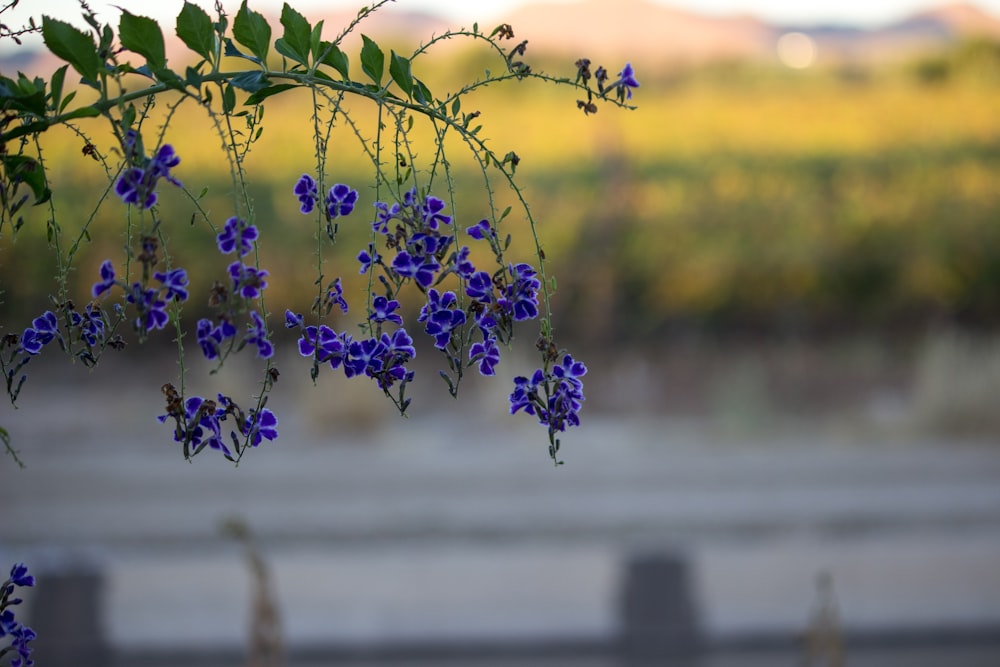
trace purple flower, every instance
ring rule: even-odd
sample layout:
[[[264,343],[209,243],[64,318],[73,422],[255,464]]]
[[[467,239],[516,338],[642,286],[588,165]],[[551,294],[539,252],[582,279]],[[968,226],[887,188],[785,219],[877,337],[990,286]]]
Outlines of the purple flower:
[[[70,314],[72,326],[80,329],[80,338],[89,346],[94,347],[104,339],[105,324],[103,312],[92,304],[88,304],[85,309],[84,314],[80,314],[72,310]]]
[[[440,269],[440,265],[432,259],[425,259],[418,256],[414,256],[405,250],[399,252],[393,260],[391,267],[399,276],[412,279],[424,288],[428,288],[433,284],[436,272]]]
[[[455,271],[460,277],[467,280],[476,272],[476,268],[469,259],[470,250],[467,246],[463,246],[457,252],[454,259]]]
[[[406,369],[406,365],[416,354],[412,339],[404,329],[399,328],[391,336],[384,332],[380,339],[383,350],[381,364],[382,370],[375,374],[379,387],[386,391],[394,382],[411,382],[415,373]]]
[[[304,214],[309,214],[314,209],[318,196],[318,189],[315,181],[309,174],[303,174],[294,187],[294,193],[300,201],[300,212]]]
[[[399,308],[400,304],[396,299],[389,300],[386,296],[375,296],[372,302],[372,313],[368,319],[378,322],[390,321],[400,325],[403,323],[401,316],[393,312]]]
[[[21,587],[31,587],[35,585],[35,578],[29,574],[27,566],[23,563],[15,563],[11,569],[9,579],[10,585]],[[8,589],[8,592],[13,592],[12,589]]]
[[[232,454],[222,438],[220,422],[224,420],[227,414],[225,409],[217,407],[215,403],[196,396],[188,398],[185,402],[185,413],[188,429],[180,440],[175,433],[175,441],[188,441],[191,447],[192,454],[196,454],[207,446],[220,452],[229,460],[233,460]]]
[[[455,329],[460,327],[466,322],[466,312],[457,308],[457,296],[452,292],[446,292],[442,295],[434,289],[430,289],[428,293],[428,302],[422,307],[417,321],[425,323],[425,330],[427,334],[435,338],[435,346],[442,350],[446,349],[451,339],[452,333]]]
[[[235,325],[227,319],[223,319],[215,327],[209,319],[200,319],[196,326],[196,340],[201,347],[205,357],[210,360],[218,358],[222,342],[235,336],[237,332]]]
[[[485,376],[491,376],[495,375],[495,367],[500,361],[500,354],[496,336],[490,335],[485,337],[482,342],[478,342],[472,345],[469,350],[470,362],[475,363],[478,359],[480,373]]]
[[[375,202],[375,207],[377,211],[375,220],[372,224],[373,231],[386,235],[390,235],[389,228],[389,222],[394,219],[398,218],[401,212],[400,204],[396,203],[391,206],[383,202]]]
[[[245,436],[249,436],[251,447],[257,447],[261,442],[263,438],[273,442],[279,435],[276,428],[278,421],[276,417],[271,410],[264,408],[259,413],[254,410],[250,410],[242,427],[242,431]]]
[[[491,277],[486,271],[480,271],[475,273],[467,279],[466,286],[466,295],[471,298],[486,304],[492,303],[494,296],[494,285]]]
[[[627,99],[632,99],[632,89],[640,86],[634,75],[634,70],[631,63],[627,63],[623,69],[619,74],[619,80],[617,85],[619,98],[624,95]]]
[[[483,219],[473,226],[466,229],[467,234],[471,237],[477,240],[483,240],[489,237],[496,238],[496,233],[491,226],[489,220]]]
[[[303,326],[304,318],[302,314],[296,314],[289,310],[286,310],[285,317],[285,326],[290,329]]]
[[[383,355],[387,349],[380,339],[371,338],[358,341],[352,341],[348,347],[348,356],[344,361],[344,373],[349,378],[363,374],[373,377],[383,369]]]
[[[245,221],[237,217],[232,217],[227,220],[222,231],[217,236],[217,247],[222,254],[229,254],[238,249],[240,257],[244,257],[252,251],[252,244],[259,236],[256,226],[252,225],[247,225]]]
[[[255,299],[259,297],[262,291],[266,288],[268,284],[264,278],[269,275],[267,270],[260,270],[255,267],[242,264],[239,260],[228,266],[228,271],[231,277],[233,284],[233,292],[238,293],[246,299]]]
[[[125,169],[120,176],[115,186],[116,194],[127,204],[137,205],[145,210],[151,207],[157,202],[157,195],[155,191],[157,181],[162,178],[177,186],[181,186],[180,182],[170,174],[170,169],[177,166],[181,162],[171,145],[165,144],[160,148],[152,159],[148,160],[143,167],[135,166]],[[136,152],[136,135],[126,136],[126,152]]]
[[[157,194],[148,187],[145,171],[136,167],[130,167],[123,172],[116,183],[115,188],[116,194],[127,204],[137,205],[144,209],[148,209],[154,205],[157,199]]]
[[[420,216],[425,228],[432,230],[437,230],[440,223],[446,225],[451,223],[451,217],[441,213],[445,207],[445,201],[428,194],[420,208]]]
[[[381,256],[374,249],[374,245],[370,243],[367,250],[363,250],[357,255],[357,259],[361,265],[361,269],[359,270],[359,274],[365,274],[369,269],[373,268],[376,264],[381,262]]]
[[[343,184],[335,184],[329,191],[326,199],[327,209],[330,218],[349,215],[353,210],[358,198],[358,192]]]
[[[547,426],[551,434],[557,431],[565,431],[567,427],[578,426],[580,422],[578,414],[584,400],[582,377],[587,372],[586,365],[576,361],[569,355],[565,355],[563,361],[553,369],[551,375],[547,376],[542,369],[537,369],[530,379],[522,376],[515,378],[515,388],[509,398],[511,415],[523,409],[527,413],[538,417],[540,423]],[[543,387],[546,394],[544,398],[539,392]]]
[[[166,310],[167,302],[159,298],[159,290],[144,289],[140,283],[133,283],[131,290],[126,297],[127,302],[134,304],[138,312],[138,316],[135,321],[136,328],[148,332],[154,329],[163,329],[169,320]]]
[[[185,269],[179,269],[170,270],[166,273],[158,272],[154,273],[154,278],[162,283],[167,292],[165,297],[167,301],[173,299],[179,302],[187,301],[188,295],[187,287],[189,283]]]
[[[545,375],[543,369],[537,369],[531,377],[517,376],[514,380],[515,388],[509,397],[510,407],[510,414],[514,414],[523,409],[528,415],[537,415],[538,411],[537,404],[539,400],[538,389],[545,381]]]
[[[170,174],[169,170],[179,165],[180,160],[171,144],[165,144],[158,149],[156,154],[147,166],[146,171],[147,175],[153,180],[154,186],[156,180],[160,178],[164,178],[169,182],[176,186],[181,187],[182,183]]]
[[[505,289],[505,297],[500,299],[499,303],[505,312],[510,313],[515,321],[521,321],[533,319],[538,316],[538,299],[537,292],[540,287],[540,281],[535,277],[537,273],[530,265],[523,263],[515,265],[509,265],[508,269],[513,282]]]
[[[344,360],[345,353],[350,339],[344,334],[338,334],[325,324],[318,327],[314,326],[305,327],[298,343],[298,348],[301,356],[308,357],[315,356],[320,363],[329,363],[332,369],[338,368]]]
[[[58,321],[54,313],[47,311],[40,316],[34,319],[31,327],[26,328],[21,337],[21,347],[30,355],[37,355],[44,346],[59,336]]]
[[[30,656],[33,650],[28,643],[36,638],[37,634],[30,628],[23,625],[20,625],[11,632],[13,639],[11,646],[17,653],[17,657],[13,658],[10,663],[10,667],[32,667],[34,663]]]
[[[269,341],[268,334],[264,320],[257,311],[251,311],[250,316],[253,322],[249,327],[249,331],[246,339],[246,343],[256,345],[258,350],[258,357],[266,359],[272,357],[274,353],[274,349],[273,344]]]
[[[93,285],[92,290],[92,296],[96,299],[104,292],[110,290],[115,283],[115,274],[111,260],[105,260],[100,267],[100,274],[101,280]]]
[[[343,295],[343,289],[340,277],[338,277],[335,281],[331,290],[328,294],[328,299],[331,304],[337,304],[345,315],[348,311],[348,305]]]

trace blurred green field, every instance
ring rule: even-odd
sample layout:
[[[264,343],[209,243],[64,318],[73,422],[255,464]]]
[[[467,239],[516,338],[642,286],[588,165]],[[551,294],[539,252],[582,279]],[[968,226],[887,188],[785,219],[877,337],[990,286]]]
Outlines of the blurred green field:
[[[596,116],[584,117],[567,91],[529,84],[488,89],[463,107],[481,109],[485,135],[497,154],[515,150],[522,159],[517,175],[535,214],[551,271],[559,278],[554,306],[563,340],[599,344],[613,340],[650,341],[672,331],[815,334],[830,331],[919,331],[944,322],[985,328],[1000,321],[1000,62],[995,47],[961,47],[955,52],[891,68],[793,72],[735,63],[679,71],[649,63],[640,70],[635,113],[603,108]],[[268,308],[308,310],[315,293],[315,222],[299,214],[291,188],[299,174],[315,169],[309,131],[311,100],[295,94],[271,99],[264,119],[265,131],[247,161],[257,219],[262,233],[262,265],[272,272]],[[40,308],[55,285],[56,259],[45,247],[46,210],[36,208],[21,233],[0,238],[1,319],[15,330]],[[53,131],[43,144],[66,250],[99,202],[108,182],[100,165],[81,155],[81,139]],[[218,138],[207,138],[208,121],[198,109],[182,108],[168,136],[183,160],[176,173],[195,196],[208,185],[203,205],[218,226],[229,216],[232,188]],[[333,247],[323,249],[327,276],[343,274],[349,291],[366,289],[353,257],[367,241],[371,170],[349,128],[338,127],[329,150],[329,182],[347,182],[362,191],[362,203]],[[192,226],[193,202],[180,192],[161,188],[165,228],[176,263],[190,268],[196,294],[224,276],[225,261],[215,254],[211,230],[201,221]],[[103,258],[123,258],[122,206],[110,198],[100,207],[74,268],[81,302]],[[459,225],[470,226],[487,213],[481,175],[459,146],[452,146]],[[528,242],[524,220],[512,214],[507,231]],[[462,73],[481,64],[450,56],[449,72]],[[366,135],[374,135],[373,114],[358,105]],[[496,183],[499,208],[513,201],[504,184]],[[103,126],[84,126],[104,151]],[[445,75],[433,89],[450,87]],[[529,244],[516,249],[529,258]]]

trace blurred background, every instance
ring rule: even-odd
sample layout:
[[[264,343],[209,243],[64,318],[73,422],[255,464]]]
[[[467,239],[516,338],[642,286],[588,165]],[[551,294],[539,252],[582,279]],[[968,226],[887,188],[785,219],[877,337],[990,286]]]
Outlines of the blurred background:
[[[607,107],[585,117],[566,90],[529,83],[484,89],[462,107],[481,110],[484,135],[498,154],[519,153],[518,174],[559,288],[552,301],[559,341],[589,363],[583,427],[565,437],[561,468],[547,462],[545,433],[529,420],[505,415],[510,379],[535,367],[532,331],[522,334],[498,379],[471,378],[458,402],[447,399],[430,345],[420,349],[412,418],[400,420],[375,388],[324,376],[314,389],[288,338],[278,359],[282,375],[271,405],[279,415],[281,440],[246,457],[237,470],[206,455],[187,465],[152,418],[162,412],[161,384],[176,379],[176,347],[165,337],[106,360],[94,374],[49,352],[33,366],[18,407],[0,413],[28,469],[0,458],[0,556],[36,564],[40,586],[27,597],[47,664],[193,664],[266,664],[277,653],[293,664],[601,665],[994,665],[1000,663],[1000,413],[993,402],[1000,389],[1000,112],[1000,9],[984,3],[917,6],[880,20],[775,15],[773,4],[731,14],[706,6],[595,1],[520,4],[496,15],[529,43],[525,60],[536,70],[572,77],[582,56],[616,74],[628,60],[641,84],[632,113]],[[299,214],[291,190],[300,173],[314,171],[309,97],[292,93],[268,100],[263,133],[245,162],[262,239],[261,264],[271,272],[268,307],[308,312],[313,296],[314,224]],[[125,242],[116,201],[97,208],[109,181],[72,133],[52,131],[42,141],[63,234],[73,240],[97,209],[73,275],[81,304],[102,260],[120,260]],[[19,235],[0,238],[1,333],[18,332],[46,306],[57,269],[41,209],[30,211]],[[166,137],[183,159],[176,173],[220,223],[231,211],[232,185],[203,114],[181,106]],[[325,257],[355,303],[367,288],[353,257],[367,241],[370,169],[349,127],[339,127],[329,150],[328,180],[358,187],[363,202]],[[206,294],[221,271],[213,239],[182,192],[160,188],[173,259],[192,274],[192,294]],[[362,30],[402,54],[455,19],[399,2],[371,18]],[[454,89],[500,63],[482,51],[449,41],[413,65],[434,92]],[[478,169],[454,146],[457,224],[469,227],[486,214]],[[189,390],[245,395],[258,378],[238,360],[213,377],[192,358]],[[30,48],[5,50],[0,69],[48,75],[61,64]],[[507,224],[525,261],[532,258],[525,221],[514,214]],[[313,9],[308,18],[344,26],[355,11]],[[23,1],[6,23],[50,11]],[[111,146],[96,124],[83,127],[102,152]],[[196,296],[184,308],[191,322],[209,311]],[[499,208],[516,200],[498,187]],[[368,131],[365,105],[352,106]],[[93,7],[116,23],[111,7]]]

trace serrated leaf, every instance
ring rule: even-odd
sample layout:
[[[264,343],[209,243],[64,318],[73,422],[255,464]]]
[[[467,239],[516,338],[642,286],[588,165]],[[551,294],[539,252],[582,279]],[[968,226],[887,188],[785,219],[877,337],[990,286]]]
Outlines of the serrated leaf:
[[[237,48],[231,39],[226,38],[224,42],[224,55],[228,57],[237,57],[249,60],[257,64],[261,64],[261,60],[254,56],[244,53]]]
[[[283,36],[275,45],[277,50],[287,57],[304,65],[308,65],[308,57],[310,53],[312,29],[306,18],[285,2],[282,9],[280,21],[285,30]]]
[[[185,1],[184,5],[176,20],[176,33],[189,49],[207,60],[212,60],[215,48],[215,34],[211,18],[202,8],[189,2]]]
[[[266,87],[256,91],[246,100],[244,104],[250,106],[258,104],[266,98],[290,89],[299,87],[298,85],[285,83]]]
[[[166,59],[163,35],[157,22],[150,18],[133,14],[123,9],[119,25],[119,39],[123,47],[145,57],[150,69],[156,71],[166,67]]]
[[[98,73],[103,64],[91,35],[83,32],[69,24],[43,15],[42,24],[42,34],[45,45],[53,54],[67,62],[85,79],[92,82],[96,82]]]
[[[395,51],[391,51],[390,64],[390,75],[393,80],[407,96],[412,98],[413,86],[413,79],[411,71],[411,64],[409,59],[398,55]]]
[[[247,48],[259,59],[261,63],[265,62],[270,47],[271,29],[263,15],[247,8],[247,0],[243,0],[234,20],[233,25],[233,36],[236,41]]]
[[[383,52],[375,42],[365,35],[362,35],[363,45],[361,52],[361,59],[362,71],[380,88],[384,72],[384,65],[385,57]]]
[[[321,42],[320,48],[322,59],[322,63],[333,68],[341,74],[344,79],[349,79],[349,63],[348,56],[335,45],[329,42]]]

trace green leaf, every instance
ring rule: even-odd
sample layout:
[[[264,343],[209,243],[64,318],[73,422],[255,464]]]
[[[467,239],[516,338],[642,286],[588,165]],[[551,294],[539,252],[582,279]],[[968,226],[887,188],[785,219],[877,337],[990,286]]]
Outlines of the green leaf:
[[[312,28],[304,16],[285,3],[283,6],[280,20],[284,28],[283,37],[276,42],[275,48],[283,55],[304,65],[308,66],[308,57],[311,51],[311,38]]]
[[[237,42],[249,49],[262,63],[266,61],[270,45],[271,29],[263,15],[247,8],[247,0],[243,0],[234,20],[233,27],[233,36]]]
[[[76,96],[76,91],[72,91],[65,96],[62,100],[59,107],[58,112],[62,113],[69,104]]]
[[[100,111],[96,108],[91,106],[87,106],[76,109],[67,114],[63,118],[63,120],[71,120],[75,119],[96,117],[100,115]],[[67,95],[67,100],[70,98]]]
[[[361,54],[361,59],[362,69],[365,74],[374,81],[377,86],[381,87],[381,83],[384,73],[384,65],[385,57],[383,52],[375,42],[365,35],[362,35],[363,43]]]
[[[314,61],[318,61],[322,53],[322,43],[321,38],[324,21],[320,20],[312,29],[310,36],[310,44],[311,54]]]
[[[119,36],[122,46],[145,57],[150,69],[155,71],[166,67],[166,59],[163,35],[157,22],[150,18],[133,14],[123,9],[119,25]]]
[[[156,79],[157,80],[176,90],[183,91],[185,88],[185,80],[181,78],[178,74],[169,69],[164,68],[156,71],[153,73]]]
[[[53,54],[67,62],[85,79],[91,82],[96,82],[99,71],[103,64],[91,35],[83,32],[69,24],[43,15],[42,24],[42,34],[45,45]]]
[[[57,112],[61,111],[62,95],[66,72],[69,65],[64,65],[57,70],[52,76],[50,87],[50,92],[51,108]]]
[[[258,90],[248,97],[244,104],[247,105],[257,105],[266,98],[290,89],[300,87],[296,84],[292,84],[284,83],[266,87]]]
[[[461,101],[459,97],[455,97],[451,106],[451,111],[453,116],[457,117],[460,111],[461,107]]]
[[[398,55],[395,51],[391,51],[390,66],[390,75],[393,80],[407,96],[412,98],[413,86],[413,79],[411,71],[411,64],[409,59]]]
[[[224,55],[228,57],[240,57],[251,61],[257,64],[261,64],[261,60],[254,56],[244,53],[237,48],[231,39],[226,38],[224,42]]]
[[[230,114],[235,107],[236,102],[235,91],[232,85],[227,84],[223,91],[223,114]]]
[[[4,168],[10,180],[28,185],[35,197],[34,205],[42,204],[51,197],[51,191],[47,186],[44,172],[42,166],[35,160],[27,156],[9,155],[2,158]]]
[[[268,87],[269,83],[263,72],[247,72],[231,79],[232,86],[251,93],[255,93]]]
[[[414,97],[420,104],[427,105],[433,101],[433,96],[426,85],[418,79],[414,79],[415,88],[414,89]]]
[[[207,60],[211,61],[215,50],[215,36],[212,21],[208,14],[200,7],[192,3],[185,1],[184,5],[176,20],[176,34],[185,44],[191,50]]]
[[[344,79],[349,79],[349,63],[348,56],[335,45],[329,42],[322,42],[321,47],[322,63],[333,68],[341,74]]]

